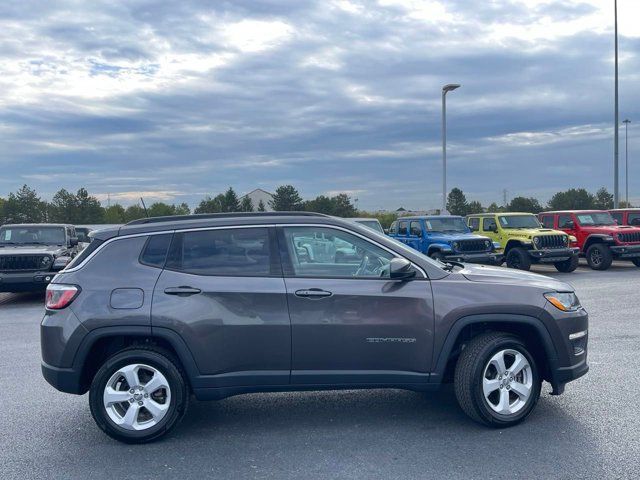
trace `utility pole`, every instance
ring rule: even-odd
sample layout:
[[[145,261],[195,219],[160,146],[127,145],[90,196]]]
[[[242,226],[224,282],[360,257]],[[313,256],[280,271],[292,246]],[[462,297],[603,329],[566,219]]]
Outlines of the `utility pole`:
[[[503,205],[506,209],[507,205],[507,189],[504,189],[503,192]]]
[[[447,195],[447,181],[446,170],[447,166],[446,161],[446,94],[460,87],[460,84],[448,84],[442,87],[442,144],[443,166],[443,176],[442,180],[443,184],[442,199],[442,204],[441,215],[446,211]]]
[[[626,192],[625,195],[626,207],[629,208],[629,176],[628,153],[628,124],[632,122],[628,118],[621,122],[625,124],[625,188]]]
[[[619,122],[618,99],[618,34],[617,11],[617,0],[614,0],[614,12],[615,54],[615,69],[614,108],[614,190],[614,208],[619,208],[619,148],[618,144],[619,138]]]

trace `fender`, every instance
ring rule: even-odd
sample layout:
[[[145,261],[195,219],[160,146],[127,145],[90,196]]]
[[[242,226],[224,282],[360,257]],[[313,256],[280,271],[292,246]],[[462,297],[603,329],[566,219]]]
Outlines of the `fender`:
[[[615,244],[615,241],[609,240],[605,240],[606,237],[612,238],[614,236],[611,234],[590,234],[585,240],[583,245],[583,249],[586,251],[587,245],[591,246],[590,245],[594,240],[598,240],[602,243],[606,244],[611,245]]]
[[[437,250],[446,253],[453,251],[450,245],[446,243],[442,243],[434,242],[435,243],[430,243],[428,248],[427,255],[429,255],[433,253],[433,252]]]
[[[486,323],[514,323],[527,325],[535,328],[537,332],[542,340],[544,350],[552,373],[556,370],[558,363],[558,356],[550,334],[541,320],[533,316],[518,314],[476,314],[462,317],[455,321],[448,333],[433,370],[429,381],[439,383],[442,381],[449,358],[455,343],[461,331],[468,325]]]

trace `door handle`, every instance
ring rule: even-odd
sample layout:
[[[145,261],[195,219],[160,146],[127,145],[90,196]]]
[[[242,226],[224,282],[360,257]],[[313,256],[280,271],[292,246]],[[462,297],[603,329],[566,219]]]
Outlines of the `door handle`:
[[[328,297],[332,296],[332,292],[316,288],[312,288],[310,289],[303,289],[295,291],[295,295],[299,297],[308,298],[321,298]]]
[[[169,295],[188,296],[201,293],[201,290],[197,288],[185,286],[178,287],[169,287],[164,290],[164,293]]]

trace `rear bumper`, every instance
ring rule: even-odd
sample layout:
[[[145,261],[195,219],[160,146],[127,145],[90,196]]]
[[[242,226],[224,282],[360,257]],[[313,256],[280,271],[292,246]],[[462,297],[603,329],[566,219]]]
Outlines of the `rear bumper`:
[[[469,254],[465,253],[449,253],[445,254],[445,260],[457,261],[461,262],[472,263],[499,264],[503,262],[504,258],[503,254],[487,252],[483,253],[473,253]]]
[[[55,272],[30,272],[20,273],[16,272],[14,273],[0,273],[0,292],[18,292],[44,290],[57,273]]]
[[[579,253],[579,248],[575,247],[563,248],[542,250],[532,249],[527,251],[532,260],[542,263],[553,263],[568,260]]]
[[[622,259],[629,259],[636,258],[640,257],[640,245],[615,245],[610,247],[610,249],[613,254],[615,258]]]
[[[81,377],[81,373],[79,370],[72,368],[62,368],[49,365],[44,362],[41,363],[41,368],[43,376],[48,383],[58,390],[63,392],[75,394],[81,394],[85,393],[86,389],[82,387]]]

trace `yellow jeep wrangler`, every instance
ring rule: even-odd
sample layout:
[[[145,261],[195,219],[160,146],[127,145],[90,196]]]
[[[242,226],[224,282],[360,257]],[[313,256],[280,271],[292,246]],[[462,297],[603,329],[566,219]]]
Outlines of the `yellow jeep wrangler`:
[[[577,268],[579,259],[579,249],[570,246],[573,239],[564,232],[545,228],[540,224],[538,219],[534,214],[508,212],[510,213],[492,213],[476,214],[467,216],[467,223],[471,230],[486,236],[503,246],[504,257],[508,267],[524,270],[529,270],[532,263],[553,263],[558,272],[572,272]]]

